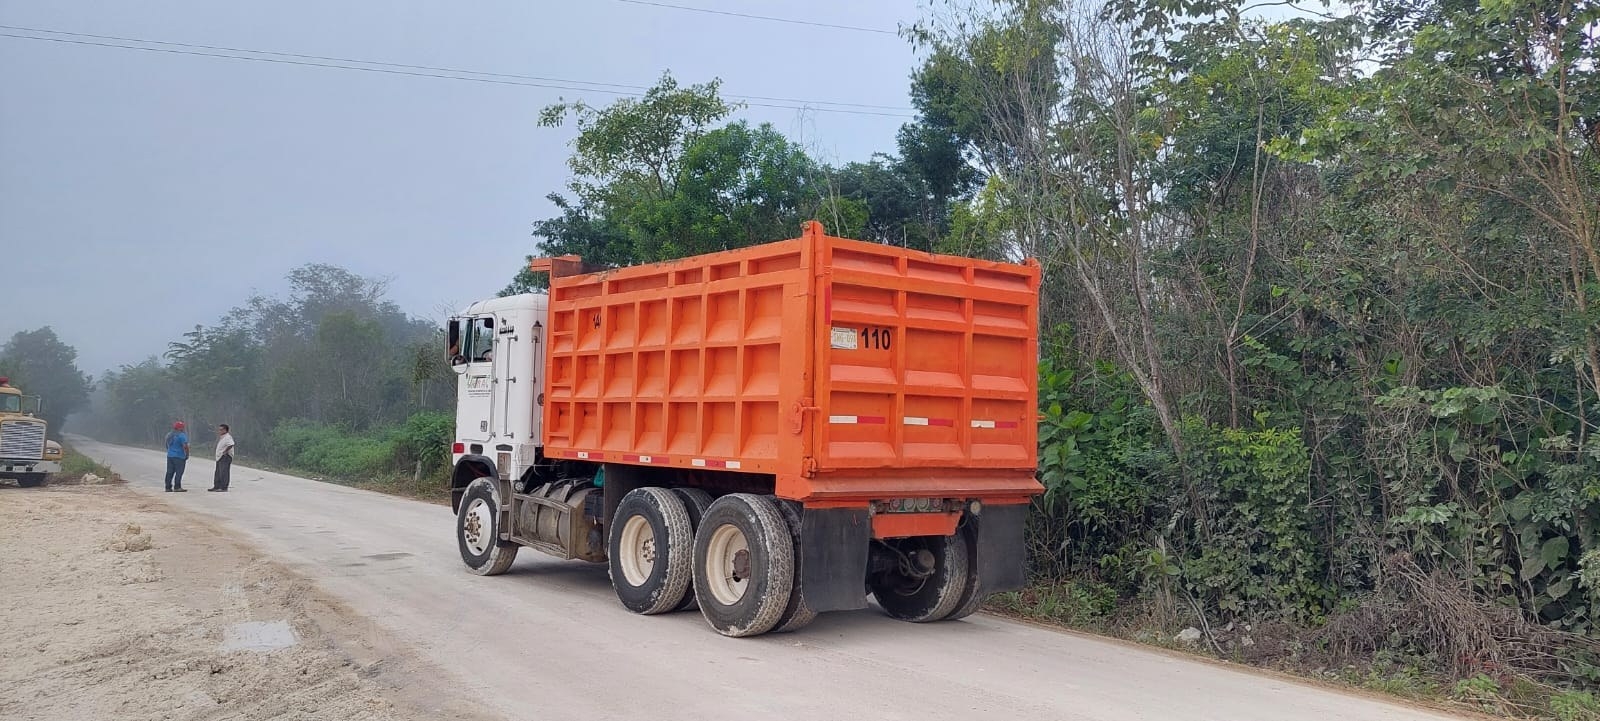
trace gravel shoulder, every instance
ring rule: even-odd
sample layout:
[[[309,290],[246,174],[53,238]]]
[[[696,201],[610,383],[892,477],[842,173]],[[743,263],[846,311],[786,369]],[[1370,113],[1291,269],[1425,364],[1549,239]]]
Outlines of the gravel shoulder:
[[[298,575],[263,557],[228,531],[200,515],[122,486],[87,486],[28,489],[0,485],[0,580],[5,605],[0,627],[0,718],[33,721],[100,719],[314,719],[419,721],[440,718],[483,720],[498,718],[468,699],[453,697],[444,675],[405,646]]]

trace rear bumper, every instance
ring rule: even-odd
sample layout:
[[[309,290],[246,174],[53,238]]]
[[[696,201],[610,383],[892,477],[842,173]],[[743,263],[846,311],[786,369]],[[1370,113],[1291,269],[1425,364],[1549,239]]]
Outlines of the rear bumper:
[[[59,473],[61,469],[60,461],[9,459],[0,459],[0,477],[13,477],[17,475],[35,474],[40,473],[52,474]]]

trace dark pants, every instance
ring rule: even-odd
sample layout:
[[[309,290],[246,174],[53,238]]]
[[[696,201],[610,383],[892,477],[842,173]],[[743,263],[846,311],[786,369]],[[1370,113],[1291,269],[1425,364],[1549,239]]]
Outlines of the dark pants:
[[[187,459],[183,458],[168,457],[164,483],[166,490],[174,490],[182,487],[182,478],[186,465]]]
[[[219,490],[227,490],[229,486],[231,470],[232,458],[231,454],[220,457],[216,461],[216,466],[213,487]]]

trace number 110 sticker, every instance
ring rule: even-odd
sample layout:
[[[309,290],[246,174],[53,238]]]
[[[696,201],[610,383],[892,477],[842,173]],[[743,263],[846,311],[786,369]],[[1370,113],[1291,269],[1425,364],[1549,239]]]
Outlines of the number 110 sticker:
[[[893,343],[893,328],[869,326],[858,329],[835,327],[830,328],[830,344],[833,349],[848,350],[891,350]]]

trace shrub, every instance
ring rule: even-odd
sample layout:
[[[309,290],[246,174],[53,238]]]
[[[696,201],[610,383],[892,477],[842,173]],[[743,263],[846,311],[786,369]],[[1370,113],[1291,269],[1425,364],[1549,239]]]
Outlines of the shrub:
[[[367,477],[389,473],[395,470],[396,442],[388,431],[356,435],[340,427],[298,420],[281,422],[270,435],[268,450],[269,461],[309,471],[347,478]]]
[[[449,449],[454,437],[454,416],[447,412],[425,411],[411,415],[395,434],[395,459],[400,466],[407,468],[418,461],[422,462],[424,473],[439,470],[448,463],[450,455]]]

